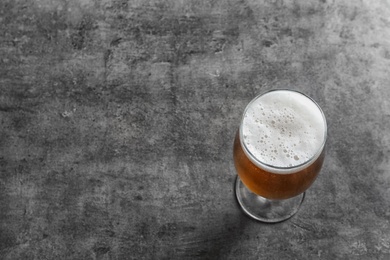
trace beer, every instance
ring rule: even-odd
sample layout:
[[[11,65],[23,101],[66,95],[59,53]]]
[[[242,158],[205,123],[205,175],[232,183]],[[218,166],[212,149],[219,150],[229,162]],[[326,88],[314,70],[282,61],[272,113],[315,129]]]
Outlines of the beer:
[[[258,195],[268,199],[287,199],[303,193],[315,180],[322,166],[324,159],[324,147],[326,139],[326,121],[321,109],[312,99],[298,92],[286,90],[274,90],[266,93],[256,98],[248,104],[234,142],[234,161],[237,172],[241,180],[249,190]]]

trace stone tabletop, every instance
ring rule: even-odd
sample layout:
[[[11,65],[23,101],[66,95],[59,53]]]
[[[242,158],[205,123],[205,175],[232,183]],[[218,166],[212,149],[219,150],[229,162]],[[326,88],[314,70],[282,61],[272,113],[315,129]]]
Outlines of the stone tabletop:
[[[0,5],[0,259],[310,259],[390,259],[390,3],[386,1],[221,0],[184,1],[98,0],[1,0]],[[250,219],[238,208],[233,189],[236,175],[232,159],[232,144],[244,107],[256,94],[276,88],[290,88],[306,93],[318,102],[323,109],[328,121],[328,138],[325,163],[321,173],[310,189],[299,212],[289,220],[276,224],[263,224]]]

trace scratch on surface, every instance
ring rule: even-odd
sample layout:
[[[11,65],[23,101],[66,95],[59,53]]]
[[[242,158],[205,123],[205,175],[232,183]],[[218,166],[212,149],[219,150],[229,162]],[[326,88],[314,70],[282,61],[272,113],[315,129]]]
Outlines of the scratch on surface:
[[[208,72],[209,75],[215,77],[220,77],[221,75],[219,70],[218,68],[215,72],[215,73]]]
[[[312,226],[304,223],[302,224],[298,224],[294,222],[291,222],[293,225],[294,226],[301,229],[306,231],[309,232],[313,232],[315,231],[314,228],[308,227],[306,226]]]

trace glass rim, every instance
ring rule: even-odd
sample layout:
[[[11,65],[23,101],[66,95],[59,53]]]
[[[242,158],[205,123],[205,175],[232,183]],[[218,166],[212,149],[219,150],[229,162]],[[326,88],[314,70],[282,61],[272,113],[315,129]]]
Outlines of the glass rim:
[[[242,115],[239,128],[239,134],[241,147],[242,147],[244,152],[247,156],[251,162],[252,162],[257,166],[264,169],[273,172],[278,173],[289,172],[287,174],[291,174],[296,172],[307,167],[313,163],[321,154],[325,146],[327,139],[327,124],[325,115],[322,109],[316,101],[309,96],[299,91],[290,89],[273,89],[261,93],[254,97],[246,106]],[[277,166],[265,163],[260,160],[253,155],[249,150],[243,141],[243,122],[248,109],[251,105],[253,103],[259,98],[271,92],[276,92],[279,91],[284,91],[296,93],[301,95],[307,98],[314,103],[321,113],[324,124],[324,139],[321,145],[314,155],[302,163],[296,165],[290,166]]]

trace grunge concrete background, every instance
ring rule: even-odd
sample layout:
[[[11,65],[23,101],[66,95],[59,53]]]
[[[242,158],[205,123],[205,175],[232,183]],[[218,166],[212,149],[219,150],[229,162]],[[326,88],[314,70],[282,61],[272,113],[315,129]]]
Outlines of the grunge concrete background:
[[[390,255],[390,87],[390,5],[389,1],[211,0],[194,1],[88,0],[0,0],[0,259],[190,259],[388,259]],[[250,220],[238,208],[233,192],[235,172],[232,160],[232,142],[243,108],[257,94],[273,88],[291,88],[307,93],[321,105],[327,117],[329,137],[324,168],[314,185],[308,190],[305,202],[296,216],[281,224],[267,225]]]

